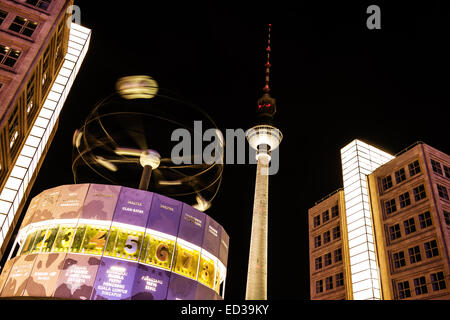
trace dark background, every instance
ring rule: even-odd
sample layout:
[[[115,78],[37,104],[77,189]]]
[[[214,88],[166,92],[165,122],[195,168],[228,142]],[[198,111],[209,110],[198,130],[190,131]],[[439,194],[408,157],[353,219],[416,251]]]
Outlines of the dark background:
[[[30,199],[45,189],[59,185],[73,183],[71,168],[72,136],[95,103],[113,92],[115,81],[122,76],[144,74],[152,76],[159,84],[201,107],[212,117],[223,132],[227,129],[249,128],[255,115],[257,99],[261,96],[263,87],[267,23],[272,23],[271,93],[278,103],[277,121],[285,137],[280,147],[280,171],[270,178],[268,294],[269,299],[309,299],[308,223],[307,211],[318,200],[342,186],[340,149],[357,137],[393,155],[419,140],[449,154],[449,127],[448,78],[450,68],[448,42],[449,6],[443,2],[426,1],[421,5],[396,1],[396,6],[377,1],[352,3],[303,3],[275,6],[255,5],[250,7],[188,4],[158,4],[153,1],[75,1],[81,10],[81,24],[93,30],[89,51],[60,116],[59,128],[30,195]],[[223,225],[231,237],[226,292],[227,299],[244,299],[256,165],[225,165],[221,190],[207,213]],[[377,3],[381,9],[381,30],[370,30],[366,28],[367,6]]]

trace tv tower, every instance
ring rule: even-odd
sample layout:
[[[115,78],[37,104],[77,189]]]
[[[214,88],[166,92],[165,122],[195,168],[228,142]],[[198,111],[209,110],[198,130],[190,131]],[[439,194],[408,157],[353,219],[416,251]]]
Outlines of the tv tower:
[[[271,48],[270,44],[271,24],[268,24],[268,42],[266,50],[267,56],[264,92],[263,96],[258,101],[257,120],[257,124],[246,132],[246,136],[250,146],[256,150],[257,167],[254,200],[248,269],[246,293],[246,300],[267,300],[267,259],[268,237],[268,203],[269,171],[269,164],[271,160],[271,151],[275,150],[279,145],[282,139],[281,131],[273,125],[273,118],[276,112],[276,100],[270,96],[269,78],[270,76],[270,58]]]

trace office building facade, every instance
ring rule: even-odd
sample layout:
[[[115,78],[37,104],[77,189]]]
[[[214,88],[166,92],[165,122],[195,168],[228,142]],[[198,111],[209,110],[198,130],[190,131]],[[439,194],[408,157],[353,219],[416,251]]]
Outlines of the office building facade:
[[[340,216],[341,232],[348,239],[342,239],[344,249],[348,248],[348,260],[343,259],[343,274],[350,278],[345,280],[345,299],[367,300],[436,299],[449,299],[449,244],[450,220],[449,215],[450,203],[449,199],[450,185],[450,159],[448,155],[422,143],[417,143],[398,154],[394,157],[359,140],[355,140],[341,150],[344,186],[344,194],[340,196],[340,202],[346,203]],[[326,269],[316,271],[319,262],[310,248],[311,288],[311,299],[341,299],[343,295],[337,296],[332,293],[336,289],[325,286],[322,292],[316,279],[326,277]],[[314,229],[318,222],[318,213],[325,210],[322,201],[309,210],[310,236],[310,247],[316,244]],[[323,202],[335,201],[330,198]]]
[[[0,2],[0,258],[4,258],[5,252],[12,236],[27,198],[56,130],[59,114],[88,48],[90,37],[90,30],[71,22],[73,0],[35,0],[13,1],[8,0]]]

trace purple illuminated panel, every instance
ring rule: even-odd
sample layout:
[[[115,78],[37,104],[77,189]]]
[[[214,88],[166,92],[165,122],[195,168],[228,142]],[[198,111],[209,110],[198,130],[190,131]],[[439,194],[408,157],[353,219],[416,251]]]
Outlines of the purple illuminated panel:
[[[153,193],[145,191],[124,187],[122,187],[116,207],[114,215],[113,221],[142,227],[146,226],[150,209]]]
[[[198,283],[196,292],[195,296],[195,300],[214,300],[215,296],[215,292],[209,288],[200,283]]]
[[[167,300],[194,300],[196,295],[197,287],[200,284],[195,281],[174,273],[171,274],[169,287],[167,295]]]
[[[60,272],[62,269],[66,253],[52,253],[50,254],[41,254],[37,257],[32,271],[27,283],[23,296],[49,297],[53,296],[57,283]]]
[[[87,255],[67,254],[57,283],[54,295],[55,298],[88,300],[90,298],[100,262],[100,257]]]
[[[168,286],[169,282],[170,272],[152,267],[147,265],[139,264],[136,272],[134,285],[133,287],[132,300],[162,300],[166,299]]]
[[[217,257],[219,255],[220,243],[222,227],[214,220],[211,217],[207,216],[206,217],[205,229],[203,241],[202,248]]]
[[[11,269],[6,282],[1,293],[1,297],[17,297],[22,296],[33,267],[37,254],[33,254],[29,255],[21,256],[14,258],[15,262]]]
[[[219,254],[218,259],[223,263],[226,268],[227,266],[228,255],[229,247],[229,237],[225,230],[221,227],[221,237]]]
[[[205,226],[206,215],[202,212],[186,204],[183,204],[183,211],[181,217],[179,229],[178,234],[178,238],[188,241],[198,246],[202,245]]]
[[[91,300],[129,300],[131,297],[137,267],[137,263],[120,260],[112,258],[103,257],[101,261],[97,275]]]
[[[114,212],[121,188],[120,186],[116,186],[96,184],[91,184],[85,200],[82,214],[80,218],[86,219],[101,220],[108,221],[112,220]]]
[[[55,207],[52,209],[51,216],[47,219],[76,219],[80,217],[82,210],[85,198],[90,184],[78,184],[76,185],[70,185],[60,186],[60,192],[61,192]],[[41,202],[41,207],[44,200],[44,198]]]
[[[179,201],[154,193],[150,213],[150,215],[148,219],[147,228],[166,233],[173,236],[177,235],[183,203]]]
[[[34,209],[34,213],[31,219],[32,224],[40,221],[53,219],[53,211],[57,204],[59,198],[61,194],[62,187],[54,187],[56,188],[49,189],[42,192],[38,197],[40,198],[36,208]]]

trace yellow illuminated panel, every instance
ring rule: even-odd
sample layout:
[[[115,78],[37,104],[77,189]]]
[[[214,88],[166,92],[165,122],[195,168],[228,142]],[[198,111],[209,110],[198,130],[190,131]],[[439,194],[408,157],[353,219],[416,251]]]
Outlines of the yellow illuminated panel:
[[[31,233],[27,236],[25,243],[23,244],[23,248],[21,252],[21,256],[22,255],[28,254],[31,251],[32,247],[32,246],[37,235],[38,231],[35,231]]]
[[[49,228],[45,237],[42,248],[42,252],[50,252],[55,241],[59,228],[58,226],[54,226],[50,228]]]
[[[31,252],[32,253],[37,253],[41,251],[41,248],[45,239],[45,236],[47,232],[47,228],[42,229],[38,230]]]
[[[160,237],[152,235],[150,235],[149,239],[149,243],[147,251],[147,255],[145,263],[152,265],[169,270],[170,270],[175,245],[175,241]]]
[[[73,253],[79,253],[81,250],[81,246],[86,232],[87,226],[88,225],[79,225],[77,228],[69,251]]]
[[[174,267],[172,271],[181,275],[191,278],[195,280],[197,279],[197,275],[199,258],[199,252],[186,246],[177,243],[175,256],[176,258]]]
[[[215,263],[213,259],[211,259],[203,254],[202,253],[200,260],[199,272],[198,281],[203,284],[210,288],[214,289],[215,273]]]
[[[109,232],[109,227],[99,226],[89,226],[87,229],[82,246],[81,253],[93,254],[98,255],[102,255],[106,242],[107,237]]]
[[[120,228],[113,226],[111,229],[112,238],[110,234],[108,241],[107,249],[105,252],[106,255],[119,258],[136,261],[138,260],[141,246],[143,239],[144,232],[142,232],[130,229]]]
[[[69,252],[70,247],[71,245],[72,239],[74,236],[75,230],[75,226],[71,225],[61,225],[53,247],[51,252]]]

